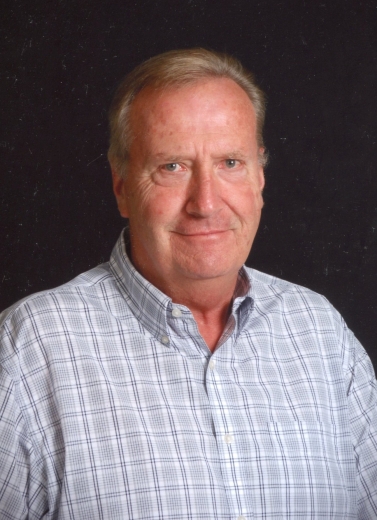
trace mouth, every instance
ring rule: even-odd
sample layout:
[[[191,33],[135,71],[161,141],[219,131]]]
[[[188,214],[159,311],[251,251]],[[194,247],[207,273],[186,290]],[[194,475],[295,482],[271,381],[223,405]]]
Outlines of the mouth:
[[[206,230],[189,232],[175,231],[175,233],[184,237],[201,237],[205,238],[216,237],[230,231],[230,229],[222,229],[220,230]]]

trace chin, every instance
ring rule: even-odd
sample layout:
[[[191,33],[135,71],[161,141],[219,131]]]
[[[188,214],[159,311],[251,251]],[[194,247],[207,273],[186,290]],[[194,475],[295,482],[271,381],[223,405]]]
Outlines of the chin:
[[[240,265],[238,262],[232,263],[223,264],[217,260],[218,261],[213,262],[196,262],[195,265],[189,264],[190,265],[181,266],[181,272],[185,274],[186,277],[195,280],[207,280],[221,277],[231,275],[237,275],[238,271],[243,264],[243,261]]]

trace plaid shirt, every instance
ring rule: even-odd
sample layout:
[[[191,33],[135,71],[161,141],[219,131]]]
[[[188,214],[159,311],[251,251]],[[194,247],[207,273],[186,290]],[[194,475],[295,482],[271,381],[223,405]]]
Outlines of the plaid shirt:
[[[120,238],[108,262],[58,288],[31,296],[3,313],[1,330],[0,415],[0,520],[41,519],[113,520],[138,519],[190,520],[312,519],[377,519],[377,391],[372,367],[367,355],[338,314],[321,295],[247,268],[241,270],[229,322],[217,349],[211,355],[188,308],[174,303],[137,273],[126,256],[124,244]]]

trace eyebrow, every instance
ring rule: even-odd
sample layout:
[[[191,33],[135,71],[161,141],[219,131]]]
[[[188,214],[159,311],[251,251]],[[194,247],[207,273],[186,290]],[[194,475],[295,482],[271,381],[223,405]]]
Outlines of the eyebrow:
[[[176,156],[165,155],[164,153],[160,153],[153,156],[157,159],[162,160],[165,162],[169,163],[173,163],[178,162],[183,159],[183,156],[179,156],[175,155]]]
[[[179,162],[187,158],[183,155],[168,155],[162,152],[153,155],[153,159],[162,160],[167,163],[172,163]],[[248,154],[243,151],[236,149],[216,155],[215,157],[222,158],[237,158],[244,159],[248,157]]]
[[[225,155],[230,158],[241,158],[243,159],[247,157],[247,153],[246,155],[245,152],[244,152],[240,150],[233,150],[224,155],[225,157]]]

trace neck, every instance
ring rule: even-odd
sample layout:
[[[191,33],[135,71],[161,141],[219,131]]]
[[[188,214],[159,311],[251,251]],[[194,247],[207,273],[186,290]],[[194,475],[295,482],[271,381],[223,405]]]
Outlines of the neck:
[[[231,305],[238,277],[238,270],[230,272],[222,276],[211,278],[189,278],[179,275],[174,276],[172,273],[161,275],[148,268],[148,263],[138,262],[130,250],[129,257],[137,270],[151,283],[161,291],[172,299],[174,303],[183,305],[190,309],[198,326],[199,331],[211,352],[215,350],[217,344],[224,330],[231,310]]]
[[[173,302],[184,305],[190,309],[196,321],[199,331],[211,352],[214,351],[226,325],[231,309],[231,305],[237,281],[237,274],[228,278],[223,277],[207,280],[188,280],[187,284],[181,283],[156,284],[152,281],[160,290],[172,298]]]

